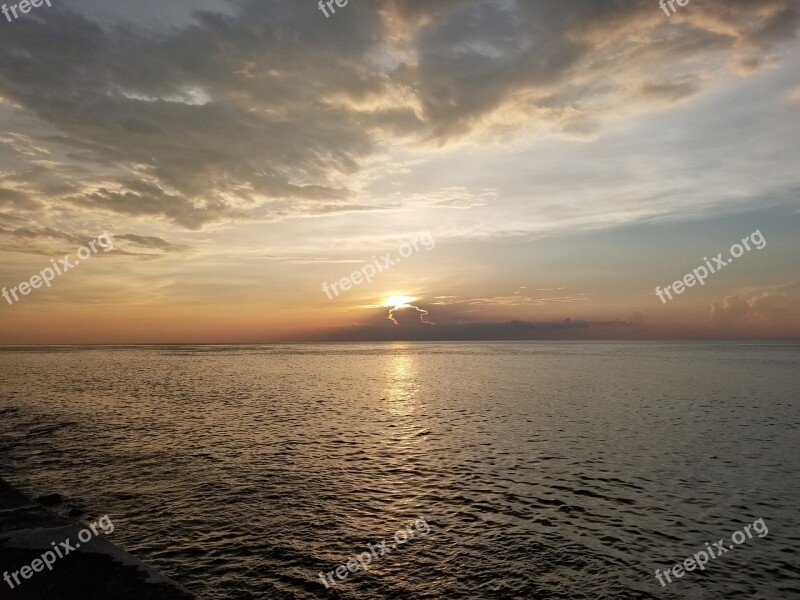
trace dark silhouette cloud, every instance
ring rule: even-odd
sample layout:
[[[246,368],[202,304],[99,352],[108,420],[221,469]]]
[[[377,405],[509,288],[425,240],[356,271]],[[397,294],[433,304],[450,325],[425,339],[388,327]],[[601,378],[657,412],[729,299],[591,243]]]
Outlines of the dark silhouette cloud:
[[[745,325],[761,320],[779,324],[789,325],[792,320],[797,321],[800,314],[800,284],[795,283],[782,286],[775,289],[754,291],[746,294],[736,294],[725,297],[723,301],[711,304],[711,319],[714,324],[726,327]]]
[[[611,338],[616,337],[632,337],[628,335],[621,335],[613,330],[633,329],[641,324],[637,316],[637,323],[630,320],[594,321],[566,319],[540,322],[517,320],[496,323],[486,322],[454,322],[439,324],[426,321],[428,312],[416,306],[392,311],[394,316],[403,313],[396,324],[386,319],[374,318],[371,323],[365,325],[314,332],[302,338],[308,341],[422,341],[539,340]]]

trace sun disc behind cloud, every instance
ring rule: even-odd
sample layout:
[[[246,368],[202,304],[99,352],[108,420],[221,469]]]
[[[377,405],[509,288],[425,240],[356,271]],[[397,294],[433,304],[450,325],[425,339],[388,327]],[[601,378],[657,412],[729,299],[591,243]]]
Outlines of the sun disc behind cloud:
[[[408,306],[408,303],[414,301],[415,298],[406,296],[398,295],[394,295],[387,298],[383,306],[394,308],[399,308],[403,307]]]

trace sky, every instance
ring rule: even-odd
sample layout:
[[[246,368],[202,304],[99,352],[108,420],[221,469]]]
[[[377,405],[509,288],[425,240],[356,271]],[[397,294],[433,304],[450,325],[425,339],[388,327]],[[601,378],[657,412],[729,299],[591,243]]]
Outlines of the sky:
[[[679,339],[767,339],[800,337],[800,41],[800,2],[793,0],[693,0],[661,9],[657,0],[353,0],[321,10],[314,0],[53,0],[0,22],[0,344],[252,343],[281,341]]]

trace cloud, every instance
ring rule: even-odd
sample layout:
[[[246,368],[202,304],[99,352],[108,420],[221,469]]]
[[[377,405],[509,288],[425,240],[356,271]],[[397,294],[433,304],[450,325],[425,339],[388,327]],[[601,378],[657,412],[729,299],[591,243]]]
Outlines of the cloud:
[[[537,306],[542,306],[548,304],[560,303],[583,302],[590,301],[586,294],[554,296],[528,296],[520,292],[516,292],[510,296],[502,296],[471,298],[461,298],[454,296],[445,296],[437,297],[432,304],[449,305],[460,305],[464,306],[471,305],[498,306],[502,305],[509,306],[522,306],[526,305]],[[541,291],[555,291],[553,290],[538,290]],[[560,290],[566,288],[557,288]]]
[[[396,326],[405,328],[412,327],[422,327],[436,324],[425,319],[428,314],[427,310],[411,305],[406,306],[396,307],[391,309],[387,318],[390,321]]]
[[[123,28],[104,29],[63,6],[23,22],[3,35],[8,52],[0,59],[0,89],[3,95],[62,134],[49,140],[50,145],[78,147],[104,159],[110,168],[101,181],[86,181],[89,192],[68,197],[70,202],[81,208],[97,208],[124,215],[165,217],[189,229],[247,217],[249,211],[270,219],[269,202],[273,198],[302,204],[292,214],[311,212],[318,203],[324,212],[331,212],[331,201],[347,197],[348,192],[332,181],[341,174],[356,171],[359,158],[372,150],[372,140],[345,111],[323,110],[320,101],[326,91],[348,86],[353,90],[378,85],[377,73],[371,75],[355,62],[370,49],[375,28],[358,21],[320,39],[314,8],[300,9],[298,3],[241,2],[238,16],[201,12],[195,25],[155,33]],[[130,177],[131,170],[146,174],[146,180]]]
[[[386,341],[405,340],[409,341],[504,340],[604,339],[618,336],[612,330],[616,328],[630,328],[631,324],[625,321],[594,322],[566,319],[558,321],[538,322],[516,320],[498,323],[479,322],[426,326],[417,325],[402,327],[362,326],[315,332],[305,337],[310,341]]]
[[[711,304],[711,319],[714,324],[725,326],[753,325],[765,321],[774,324],[787,324],[800,314],[800,284],[791,284],[772,290],[764,290],[756,291],[745,294],[736,294],[725,297],[723,302]]]
[[[13,230],[9,230],[3,231],[3,233],[14,238],[30,240],[61,240],[79,244],[84,242],[88,238],[45,227],[32,229],[30,228],[20,228]]]
[[[751,315],[751,308],[747,301],[735,295],[726,297],[722,303],[713,303],[711,307],[711,317],[713,321],[727,323],[743,321]]]
[[[646,82],[639,89],[639,94],[641,98],[651,101],[655,100],[668,104],[677,102],[686,98],[698,92],[701,88],[701,81],[697,78],[689,78],[683,77],[671,80]]]
[[[741,56],[734,59],[733,64],[735,71],[741,75],[745,76],[753,74],[767,68],[776,68],[778,65],[778,61],[771,57],[749,56]]]
[[[8,208],[31,209],[39,205],[30,198],[28,194],[19,190],[4,188],[0,188],[0,208]]]
[[[114,242],[122,240],[130,242],[135,245],[144,248],[160,250],[166,252],[180,252],[188,249],[188,245],[174,244],[167,241],[162,238],[155,236],[144,236],[133,234],[114,235]]]
[[[410,340],[444,341],[453,340],[504,340],[637,338],[645,320],[640,313],[635,313],[628,319],[598,321],[567,318],[549,321],[537,321],[515,320],[503,322],[469,322],[460,317],[458,310],[453,311],[441,306],[433,307],[436,323],[429,320],[431,316],[427,310],[416,306],[405,306],[392,309],[387,320],[385,312],[373,310],[363,323],[348,327],[315,331],[301,337],[306,341],[377,341]]]
[[[36,255],[54,255],[73,252],[75,248],[82,246],[95,239],[100,232],[89,232],[73,233],[49,227],[25,227],[7,228],[0,226],[0,248],[8,252],[30,253]]]
[[[44,146],[38,144],[27,135],[9,132],[0,132],[0,144],[6,144],[16,152],[28,158],[36,158],[49,153],[48,149]]]
[[[414,42],[408,52],[413,57],[397,74],[419,90],[419,100],[428,134],[440,138],[458,137],[516,113],[519,121],[546,119],[562,123],[565,128],[591,131],[592,126],[585,121],[594,115],[611,114],[640,98],[648,98],[650,111],[692,95],[711,82],[706,73],[708,61],[770,48],[773,44],[794,38],[798,25],[798,8],[789,1],[762,0],[755,2],[702,2],[668,20],[651,2],[602,3],[590,0],[560,3],[530,2],[437,2],[435,8],[413,3],[402,9],[393,4]],[[696,58],[705,56],[707,65],[700,66]]]
[[[714,83],[708,66],[733,60],[734,68],[750,72],[781,60],[777,49],[768,61],[752,57],[796,36],[798,7],[787,0],[703,0],[667,19],[650,1],[599,3],[594,0],[558,2],[440,0],[436,2],[383,0],[351,6],[333,22],[326,22],[313,3],[279,0],[238,0],[225,12],[198,10],[180,26],[146,29],[130,23],[103,26],[62,4],[4,29],[4,52],[0,57],[0,95],[8,107],[36,120],[50,134],[5,133],[0,140],[22,156],[47,160],[25,180],[31,190],[81,211],[99,211],[141,219],[161,218],[191,230],[241,221],[265,221],[375,209],[374,203],[358,201],[358,176],[369,158],[396,143],[442,144],[518,133],[531,127],[548,126],[569,135],[594,136],[605,120],[630,110],[658,110],[690,97]],[[440,205],[466,209],[485,200],[452,193]],[[23,196],[17,196],[15,208],[27,208]],[[83,167],[82,178],[69,171]]]
[[[246,212],[235,209],[219,199],[196,203],[184,196],[176,194],[169,194],[157,185],[141,180],[130,180],[122,183],[121,187],[115,191],[103,187],[92,192],[67,197],[66,200],[76,206],[98,211],[103,211],[139,217],[164,217],[191,230],[198,230],[205,224],[226,219],[245,218]]]

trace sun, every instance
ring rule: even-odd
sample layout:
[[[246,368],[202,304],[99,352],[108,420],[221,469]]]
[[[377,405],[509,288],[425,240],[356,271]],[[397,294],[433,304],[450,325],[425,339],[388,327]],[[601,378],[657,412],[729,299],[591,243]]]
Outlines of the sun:
[[[394,295],[387,298],[384,303],[384,306],[394,308],[398,308],[407,307],[409,302],[415,301],[415,298],[401,295]]]

